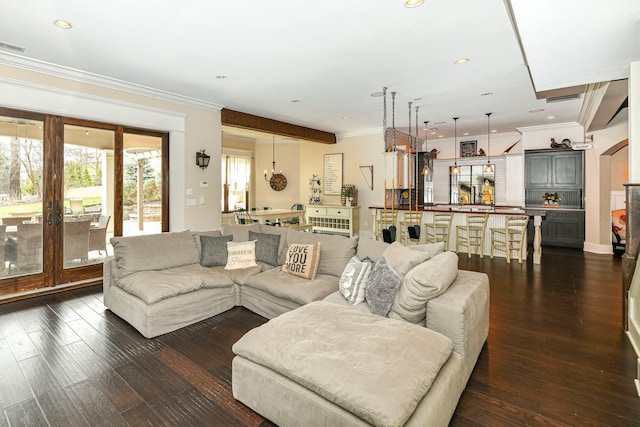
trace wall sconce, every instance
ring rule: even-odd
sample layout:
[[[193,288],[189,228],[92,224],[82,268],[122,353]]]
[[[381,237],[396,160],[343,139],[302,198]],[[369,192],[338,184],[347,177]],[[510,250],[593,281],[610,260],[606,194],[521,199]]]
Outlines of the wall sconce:
[[[202,149],[196,153],[196,165],[200,167],[201,169],[205,169],[208,167],[210,160],[210,156],[206,154],[205,153],[205,149]]]

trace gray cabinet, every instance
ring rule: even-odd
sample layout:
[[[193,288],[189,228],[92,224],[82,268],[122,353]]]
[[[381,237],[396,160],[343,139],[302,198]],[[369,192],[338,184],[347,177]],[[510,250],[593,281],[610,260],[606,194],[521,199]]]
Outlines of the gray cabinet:
[[[583,210],[542,209],[540,211],[546,215],[542,222],[541,230],[542,240],[542,246],[549,246],[566,247],[583,249],[585,234],[585,214]],[[534,231],[532,222],[529,221],[528,236],[529,243],[533,242]]]
[[[547,189],[558,188],[575,188],[582,189],[583,185],[583,151],[561,150],[554,149],[552,150],[529,150],[525,152],[525,188],[543,188]]]
[[[583,160],[584,152],[567,149],[548,149],[544,150],[525,150],[525,169],[524,173],[525,189],[525,206],[530,207],[539,207],[542,203],[542,196],[546,193],[558,193],[561,199],[560,206],[566,208],[583,208],[583,193],[584,183]]]

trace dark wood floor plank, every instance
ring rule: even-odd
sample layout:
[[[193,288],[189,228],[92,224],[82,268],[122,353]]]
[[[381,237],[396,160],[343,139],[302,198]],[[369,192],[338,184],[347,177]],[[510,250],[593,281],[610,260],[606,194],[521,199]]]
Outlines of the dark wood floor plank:
[[[123,418],[132,426],[137,426],[144,427],[142,426],[155,427],[169,427],[170,425],[164,420],[162,416],[154,411],[144,402],[122,413]]]
[[[118,411],[123,412],[142,403],[142,399],[116,372],[101,359],[83,342],[76,342],[67,346],[67,349],[74,361],[79,365],[94,384],[109,400]]]
[[[70,321],[69,325],[74,331],[94,352],[110,366],[120,366],[131,362],[131,358],[126,354],[114,343],[100,334],[99,334],[85,319]]]
[[[83,416],[63,388],[58,386],[44,390],[35,391],[38,402],[48,422],[51,427],[62,427],[75,426],[73,427],[89,426],[88,422]]]
[[[36,346],[40,353],[51,369],[62,386],[65,387],[85,380],[87,377],[85,373],[71,357],[64,347],[59,344],[49,330],[32,332],[29,336]]]
[[[70,395],[84,417],[91,426],[101,426],[110,427],[127,426],[129,425],[103,394],[98,389],[94,387],[89,379],[80,383],[74,384],[67,388],[67,393]]]
[[[31,341],[19,322],[18,317],[14,312],[0,317],[0,330],[2,330],[6,340],[14,355],[17,360],[23,360],[38,355],[38,351],[35,346]]]
[[[13,354],[10,349],[7,341],[4,339],[0,341],[0,409],[4,409],[30,399],[33,397],[30,386]]]
[[[31,399],[6,409],[5,410],[6,415],[11,427],[47,427],[48,425],[45,417],[35,399]]]
[[[245,406],[233,398],[231,387],[210,374],[200,366],[178,352],[170,349],[163,349],[156,353],[157,357],[165,363],[172,369],[192,384],[202,393],[214,402],[232,417],[236,420],[247,426],[258,426],[264,419],[264,418],[252,412],[247,412]]]

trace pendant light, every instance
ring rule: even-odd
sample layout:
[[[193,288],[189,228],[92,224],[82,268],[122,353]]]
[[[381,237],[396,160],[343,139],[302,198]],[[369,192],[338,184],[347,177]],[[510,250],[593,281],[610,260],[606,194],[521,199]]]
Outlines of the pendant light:
[[[494,173],[494,168],[490,161],[490,117],[493,113],[486,113],[487,119],[487,129],[488,147],[487,152],[488,160],[487,164],[484,169],[484,172],[490,174],[490,173]]]
[[[422,171],[422,175],[427,175],[431,174],[431,171],[429,167],[429,159],[428,155],[425,154],[424,159],[424,166]],[[424,121],[425,129],[426,130],[425,137],[425,153],[428,153],[428,149],[427,145],[428,139],[428,130],[429,132],[428,125],[429,121]]]
[[[458,117],[454,117],[454,166],[450,172],[454,175],[459,175],[460,173],[460,168],[457,164],[457,123]]]

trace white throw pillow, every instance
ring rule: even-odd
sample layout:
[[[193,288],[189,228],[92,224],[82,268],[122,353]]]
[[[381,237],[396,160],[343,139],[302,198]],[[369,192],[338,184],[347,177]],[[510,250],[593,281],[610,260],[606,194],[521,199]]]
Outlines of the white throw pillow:
[[[255,240],[251,241],[241,242],[227,242],[227,251],[228,255],[225,269],[229,270],[242,269],[257,266],[255,256]]]
[[[370,273],[374,262],[368,261],[360,261],[358,257],[354,256],[350,260],[344,270],[339,280],[339,288],[341,293],[349,303],[354,305],[362,303],[365,299],[365,291]]]
[[[403,277],[412,269],[430,258],[430,254],[426,252],[417,251],[405,246],[398,242],[393,242],[383,253],[383,257],[386,258],[390,266],[402,277]]]

